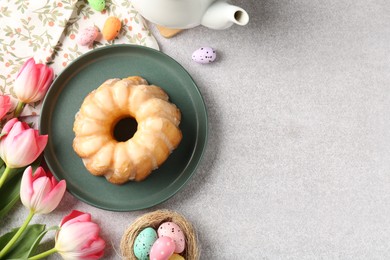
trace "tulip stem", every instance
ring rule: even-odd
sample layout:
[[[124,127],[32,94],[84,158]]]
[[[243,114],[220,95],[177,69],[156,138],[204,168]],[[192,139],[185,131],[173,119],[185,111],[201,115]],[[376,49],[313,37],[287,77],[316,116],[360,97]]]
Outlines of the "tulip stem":
[[[1,188],[6,181],[10,172],[12,171],[12,168],[9,168],[7,165],[3,173],[0,178],[0,190]]]
[[[22,111],[23,111],[25,104],[25,103],[19,101],[16,108],[14,112],[14,117],[17,118],[18,118]]]
[[[53,248],[51,249],[46,251],[34,256],[28,258],[28,260],[35,260],[43,258],[48,256],[54,253],[58,252],[59,251],[55,248]]]
[[[2,259],[11,248],[14,244],[19,238],[25,230],[34,215],[34,211],[30,211],[28,216],[23,224],[11,239],[6,245],[0,252],[0,259]]]

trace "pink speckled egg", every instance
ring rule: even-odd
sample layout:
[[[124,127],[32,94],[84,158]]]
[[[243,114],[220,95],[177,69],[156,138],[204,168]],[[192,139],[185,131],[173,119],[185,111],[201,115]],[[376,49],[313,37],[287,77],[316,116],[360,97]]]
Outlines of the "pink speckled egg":
[[[150,260],[167,260],[171,257],[174,252],[175,248],[175,244],[172,238],[165,236],[157,239],[153,245],[150,251]]]
[[[98,36],[99,32],[98,28],[94,26],[90,26],[90,27],[85,28],[79,33],[77,41],[78,44],[84,46],[91,46]]]
[[[178,225],[173,222],[163,222],[158,228],[158,237],[168,237],[172,238],[175,244],[175,248],[174,252],[176,253],[180,253],[184,251],[185,247],[185,238],[184,234]]]
[[[209,47],[202,47],[193,52],[192,56],[192,60],[198,63],[205,64],[207,64],[213,62],[216,58],[216,52],[213,48]]]

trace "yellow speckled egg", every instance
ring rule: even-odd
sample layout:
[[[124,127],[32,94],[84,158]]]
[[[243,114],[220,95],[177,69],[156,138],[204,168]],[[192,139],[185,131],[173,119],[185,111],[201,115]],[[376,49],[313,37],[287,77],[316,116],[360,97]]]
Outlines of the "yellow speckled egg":
[[[185,260],[185,258],[178,254],[173,254],[173,256],[172,254],[168,260]]]
[[[115,17],[111,16],[113,17],[108,17],[106,21],[105,22],[102,32],[104,39],[109,41],[115,39],[118,35],[120,31],[121,27],[121,21],[116,17]]]

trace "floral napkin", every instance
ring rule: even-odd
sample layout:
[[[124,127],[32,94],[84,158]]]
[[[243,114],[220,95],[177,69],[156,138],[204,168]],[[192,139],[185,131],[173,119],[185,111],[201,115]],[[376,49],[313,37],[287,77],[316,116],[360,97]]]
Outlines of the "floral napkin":
[[[1,0],[0,6],[0,93],[10,95],[15,108],[17,100],[13,92],[13,83],[20,67],[29,57],[33,57],[37,62],[49,64],[57,75],[73,60],[84,53],[101,46],[110,45],[119,43],[136,44],[158,49],[158,45],[143,19],[134,9],[129,0],[106,0],[106,9],[100,12],[93,10],[86,1],[68,0],[48,0],[44,1],[30,0]],[[77,45],[77,36],[84,27],[95,26],[102,30],[105,20],[110,16],[116,16],[122,21],[122,28],[118,37],[112,41],[106,41],[100,37],[89,47]],[[40,114],[41,102],[29,105],[24,108],[22,116],[32,116]]]

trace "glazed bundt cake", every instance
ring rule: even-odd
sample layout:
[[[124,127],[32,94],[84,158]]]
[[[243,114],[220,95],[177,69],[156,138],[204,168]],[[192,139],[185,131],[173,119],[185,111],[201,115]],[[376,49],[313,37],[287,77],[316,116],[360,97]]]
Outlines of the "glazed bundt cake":
[[[151,172],[162,164],[179,144],[182,138],[182,134],[179,128],[181,117],[180,111],[174,104],[169,102],[169,97],[160,87],[148,84],[146,80],[137,76],[121,79],[109,79],[85,98],[78,113],[76,114],[73,129],[75,136],[73,143],[73,149],[82,160],[88,171],[93,175],[104,176],[110,182],[116,184],[122,184],[131,180],[138,181],[144,180]],[[137,121],[137,130],[129,140],[118,140],[114,135],[114,128],[120,120],[131,117]]]

